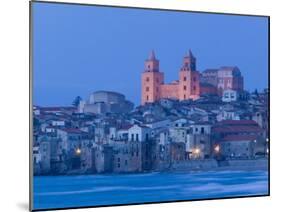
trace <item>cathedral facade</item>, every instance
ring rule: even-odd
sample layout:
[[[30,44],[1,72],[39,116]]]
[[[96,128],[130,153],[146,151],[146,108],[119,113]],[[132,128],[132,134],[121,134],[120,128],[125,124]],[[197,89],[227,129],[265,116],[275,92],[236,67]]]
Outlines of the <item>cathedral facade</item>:
[[[182,100],[192,99],[194,100],[200,98],[200,85],[199,87],[200,73],[196,69],[196,58],[193,56],[191,51],[189,51],[189,54],[184,57],[182,66],[179,72],[179,80],[177,80],[167,84],[164,83],[164,73],[160,71],[159,66],[159,60],[155,58],[155,53],[152,51],[149,57],[145,62],[145,69],[142,74],[142,104],[156,101],[162,98],[168,98]]]
[[[145,67],[141,79],[141,102],[143,106],[146,103],[151,103],[163,98],[176,99],[181,101],[190,99],[195,100],[201,97],[199,95],[210,94],[222,96],[224,90],[228,90],[231,89],[237,91],[243,91],[243,78],[240,71],[237,67],[222,67],[219,69],[208,69],[200,73],[196,68],[196,59],[190,50],[184,57],[182,65],[179,71],[178,80],[173,81],[170,83],[164,83],[164,73],[160,71],[159,61],[156,57],[154,51],[149,54],[149,58],[145,61]]]

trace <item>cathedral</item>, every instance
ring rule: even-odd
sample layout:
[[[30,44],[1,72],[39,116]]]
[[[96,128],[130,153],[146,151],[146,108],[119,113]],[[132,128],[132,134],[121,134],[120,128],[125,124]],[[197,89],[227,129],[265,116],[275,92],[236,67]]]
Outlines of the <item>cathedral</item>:
[[[195,100],[201,97],[200,96],[205,94],[222,95],[224,90],[234,90],[238,92],[243,91],[243,77],[240,71],[237,67],[227,67],[225,66],[218,69],[208,69],[200,73],[196,68],[196,59],[190,49],[189,52],[184,56],[182,65],[179,71],[178,80],[173,81],[170,83],[164,83],[164,73],[160,69],[159,61],[156,57],[154,51],[150,53],[149,57],[145,62],[145,67],[142,76],[141,101],[142,105],[154,102],[162,98],[176,99],[181,101],[190,99]]]

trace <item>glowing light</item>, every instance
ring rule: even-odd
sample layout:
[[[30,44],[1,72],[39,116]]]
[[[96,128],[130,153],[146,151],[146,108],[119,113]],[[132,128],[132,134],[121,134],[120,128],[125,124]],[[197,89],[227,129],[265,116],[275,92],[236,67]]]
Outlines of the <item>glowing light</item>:
[[[267,155],[269,153],[269,149],[267,147],[266,153],[267,151]]]
[[[81,149],[79,148],[77,148],[75,152],[76,152],[77,155],[80,155],[81,153]]]
[[[266,138],[266,142],[269,142],[269,140],[270,139]]]
[[[195,148],[194,151],[195,154],[200,154],[200,149],[199,148]]]
[[[214,148],[214,149],[216,153],[220,152],[220,146],[218,145],[217,144]]]

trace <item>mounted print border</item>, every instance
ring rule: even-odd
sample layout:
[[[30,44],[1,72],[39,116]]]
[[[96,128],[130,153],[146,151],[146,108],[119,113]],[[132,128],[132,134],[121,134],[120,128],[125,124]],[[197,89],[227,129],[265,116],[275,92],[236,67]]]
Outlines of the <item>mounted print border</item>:
[[[30,211],[36,211],[159,203],[270,196],[270,17],[261,15],[238,14],[117,6],[39,1],[30,1],[30,164]]]

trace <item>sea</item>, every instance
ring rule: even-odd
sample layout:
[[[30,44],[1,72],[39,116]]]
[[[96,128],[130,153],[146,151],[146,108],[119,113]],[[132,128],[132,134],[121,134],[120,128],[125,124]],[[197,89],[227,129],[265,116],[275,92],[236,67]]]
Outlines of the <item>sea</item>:
[[[81,175],[73,176],[35,176],[33,184],[33,206],[35,210],[96,206],[127,204],[134,204],[156,202],[164,202],[184,200],[191,200],[249,196],[264,195],[268,195],[269,190],[268,185],[268,171],[204,171],[202,172],[158,172],[135,174]]]

